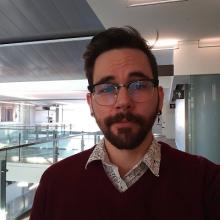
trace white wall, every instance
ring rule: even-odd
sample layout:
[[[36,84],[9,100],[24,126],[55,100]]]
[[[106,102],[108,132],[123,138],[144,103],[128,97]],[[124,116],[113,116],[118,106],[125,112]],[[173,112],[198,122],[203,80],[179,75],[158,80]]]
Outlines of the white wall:
[[[46,110],[35,110],[35,124],[48,123],[48,111]]]
[[[24,106],[25,111],[24,112],[24,123],[25,125],[30,126],[34,125],[35,121],[34,119],[35,117],[35,111],[34,106],[30,106],[26,105],[28,106]]]
[[[203,74],[216,74],[220,72],[220,64],[219,60],[220,54],[220,47],[205,47],[199,48],[198,45],[198,41],[190,41],[186,42],[182,42],[179,46],[179,49],[174,50],[174,75],[182,75]]]
[[[57,122],[56,121],[56,107],[51,106],[50,109],[51,110],[45,110],[44,111],[43,106],[36,106],[35,108],[34,123],[37,124],[43,124],[48,123],[48,117],[50,117],[51,118],[53,123]]]
[[[70,105],[66,105],[60,106],[59,111],[59,123],[66,124],[72,124],[72,130],[79,131],[98,131],[100,130],[97,125],[94,118],[92,117],[91,116],[88,104],[87,104],[86,100],[82,101],[77,101]]]

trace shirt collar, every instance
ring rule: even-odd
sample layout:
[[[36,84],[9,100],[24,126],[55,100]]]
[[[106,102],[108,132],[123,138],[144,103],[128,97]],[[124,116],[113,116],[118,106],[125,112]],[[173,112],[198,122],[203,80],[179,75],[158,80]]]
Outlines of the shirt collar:
[[[141,161],[142,162],[147,165],[147,166],[155,176],[159,177],[159,173],[161,158],[161,146],[154,138],[148,150]],[[94,161],[101,160],[103,164],[110,163],[105,147],[104,140],[103,138],[95,147],[88,160],[86,164],[85,169],[87,169],[88,164],[89,164]]]
[[[87,168],[88,164],[89,164],[94,161],[99,160],[101,160],[104,164],[105,160],[105,159],[107,155],[107,153],[105,149],[104,143],[104,139],[102,139],[95,147],[90,156],[86,164],[85,168]]]

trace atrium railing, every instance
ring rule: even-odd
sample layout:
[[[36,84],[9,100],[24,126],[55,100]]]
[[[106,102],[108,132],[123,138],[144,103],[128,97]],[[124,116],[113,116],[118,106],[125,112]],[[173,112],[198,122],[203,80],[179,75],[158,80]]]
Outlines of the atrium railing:
[[[26,143],[21,143],[20,141],[18,145],[4,147],[0,148],[1,179],[0,202],[0,206],[2,210],[5,207],[8,213],[7,216],[7,220],[12,220],[26,211],[31,207],[33,201],[34,189],[31,193],[27,191],[20,196],[21,198],[18,197],[12,201],[7,201],[6,192],[6,178],[7,174],[6,163],[9,162],[34,163],[45,164],[51,164],[63,159],[67,157],[82,151],[91,147],[99,141],[102,135],[101,132],[94,132],[74,131],[68,132],[66,131],[61,134],[56,128],[48,135],[35,138],[32,142]],[[23,204],[23,208],[20,210],[15,207],[21,207]],[[16,202],[21,201],[20,206]],[[25,197],[26,202],[21,203],[23,202]]]
[[[68,135],[74,133],[72,129],[72,124],[57,124],[37,125],[33,126],[15,125],[10,125],[6,124],[8,125],[0,125],[0,147],[5,146],[11,146],[23,144],[36,141],[39,139],[52,137],[53,136],[53,132],[56,131],[58,137],[59,136],[63,136]]]

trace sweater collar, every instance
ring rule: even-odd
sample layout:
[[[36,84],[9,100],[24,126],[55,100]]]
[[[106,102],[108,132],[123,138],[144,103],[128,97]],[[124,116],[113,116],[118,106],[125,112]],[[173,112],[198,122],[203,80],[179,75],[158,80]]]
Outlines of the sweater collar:
[[[159,173],[161,158],[161,146],[154,138],[148,150],[141,161],[139,163],[141,162],[147,165],[147,166],[155,176],[159,177]],[[102,139],[95,147],[90,156],[86,164],[85,169],[87,169],[88,164],[92,163],[92,162],[100,160],[103,164],[111,164],[107,153],[106,150],[104,142],[104,139]]]

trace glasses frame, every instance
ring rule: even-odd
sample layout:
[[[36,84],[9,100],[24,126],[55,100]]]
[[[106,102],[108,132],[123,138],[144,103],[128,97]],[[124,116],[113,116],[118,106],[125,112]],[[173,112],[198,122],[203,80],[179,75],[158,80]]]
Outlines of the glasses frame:
[[[142,81],[149,81],[153,83],[154,87],[157,87],[159,84],[159,80],[157,79],[138,79],[140,80],[135,80],[130,82],[126,84],[125,84],[109,83],[110,84],[115,85],[117,88],[118,89],[122,87],[128,88],[130,84],[135,82]],[[95,86],[103,84],[109,84],[107,83],[109,82],[103,83],[103,82],[101,83],[97,83],[93,85],[90,85],[87,87],[90,92],[90,93],[94,93],[94,90]]]
[[[93,85],[89,85],[88,88],[88,89],[94,96],[95,92],[95,88],[97,85],[108,84],[112,84],[117,90],[116,96],[118,96],[118,93],[121,87],[125,87],[128,91],[128,89],[130,85],[131,84],[135,82],[141,81],[145,81],[152,82],[154,89],[156,86],[157,88],[159,84],[159,80],[157,79],[138,79],[140,80],[135,80],[127,83],[125,84],[111,83],[107,82],[105,83],[101,82],[103,83],[98,83]],[[114,105],[115,101],[113,104],[109,104],[105,105],[101,104],[95,99],[97,103],[98,104],[104,106],[109,106]],[[115,102],[117,99],[116,97]]]

